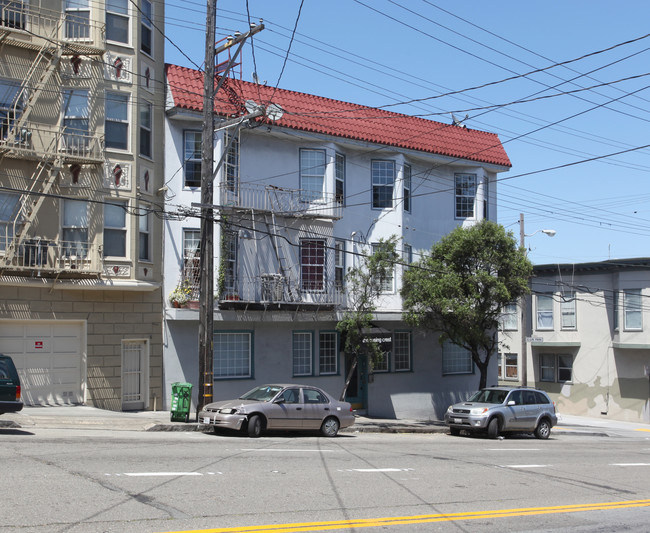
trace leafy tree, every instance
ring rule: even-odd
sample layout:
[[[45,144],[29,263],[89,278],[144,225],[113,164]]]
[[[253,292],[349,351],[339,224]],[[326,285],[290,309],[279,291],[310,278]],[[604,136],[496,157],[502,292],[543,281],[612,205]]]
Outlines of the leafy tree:
[[[513,234],[494,222],[483,221],[469,228],[458,227],[435,244],[429,254],[416,263],[405,273],[402,291],[403,303],[407,321],[422,328],[442,333],[440,342],[447,340],[468,350],[480,372],[479,388],[486,387],[488,365],[491,357],[498,349],[498,322],[504,306],[529,293],[528,280],[532,272],[532,266],[523,249],[519,248]]]
[[[359,264],[349,269],[346,275],[346,282],[347,308],[342,318],[337,324],[337,330],[343,335],[346,358],[350,358],[350,366],[340,398],[343,401],[349,385],[360,358],[366,357],[369,363],[368,367],[372,368],[373,362],[381,360],[383,354],[379,346],[367,333],[372,324],[378,298],[382,292],[382,283],[394,275],[394,265],[399,259],[396,249],[397,238],[393,236],[386,240],[381,239],[372,252],[361,257]]]

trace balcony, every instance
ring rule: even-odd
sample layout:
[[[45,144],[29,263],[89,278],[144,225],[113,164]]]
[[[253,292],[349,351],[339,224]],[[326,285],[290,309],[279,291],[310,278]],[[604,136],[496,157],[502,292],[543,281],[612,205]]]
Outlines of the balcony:
[[[223,209],[240,210],[252,210],[271,213],[282,216],[291,217],[303,217],[341,219],[342,214],[342,204],[336,201],[335,195],[323,193],[316,196],[312,191],[289,189],[266,185],[242,184],[235,186],[225,183],[219,185],[220,203]]]
[[[50,240],[37,237],[24,240],[18,247],[16,253],[8,253],[7,251],[13,243],[9,243],[0,241],[0,262],[1,268],[4,272],[16,275],[38,277],[55,277],[72,278],[98,276],[102,270],[102,258],[98,245],[77,242]]]

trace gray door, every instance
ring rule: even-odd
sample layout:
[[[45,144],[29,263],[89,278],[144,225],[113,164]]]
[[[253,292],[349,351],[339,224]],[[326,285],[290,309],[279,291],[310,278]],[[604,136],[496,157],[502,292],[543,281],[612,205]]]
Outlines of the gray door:
[[[304,406],[304,411],[303,428],[316,430],[320,428],[323,420],[330,414],[330,404],[328,399],[317,390],[313,389],[303,388]]]
[[[282,393],[279,398],[267,406],[266,417],[267,415],[267,425],[268,429],[300,429],[302,426],[303,408],[303,404],[301,400],[299,388],[287,388]]]

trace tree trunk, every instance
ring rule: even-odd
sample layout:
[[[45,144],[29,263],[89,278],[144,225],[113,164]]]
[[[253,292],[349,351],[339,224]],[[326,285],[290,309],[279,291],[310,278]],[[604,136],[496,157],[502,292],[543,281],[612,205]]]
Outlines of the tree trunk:
[[[353,353],[352,358],[352,363],[349,371],[346,377],[345,384],[340,396],[339,401],[345,401],[345,396],[353,375],[358,363],[358,355]]]

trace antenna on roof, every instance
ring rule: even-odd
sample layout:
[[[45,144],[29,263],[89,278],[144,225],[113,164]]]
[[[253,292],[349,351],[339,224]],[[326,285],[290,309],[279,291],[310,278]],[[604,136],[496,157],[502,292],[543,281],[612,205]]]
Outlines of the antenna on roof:
[[[252,75],[253,80],[255,84],[260,85],[259,77],[258,76],[257,72],[253,72]],[[263,85],[265,85],[267,84],[267,80],[263,80],[265,81],[261,84]]]
[[[460,126],[464,128],[466,128],[466,126],[462,123],[465,121],[470,117],[467,113],[463,119],[458,119],[452,111],[451,113],[452,121],[452,125],[456,126]]]

